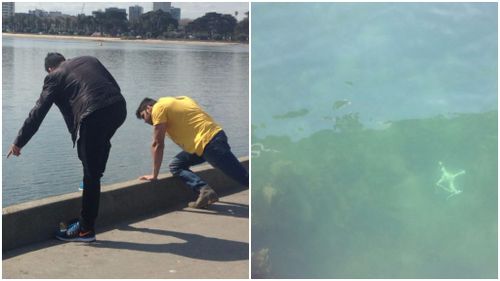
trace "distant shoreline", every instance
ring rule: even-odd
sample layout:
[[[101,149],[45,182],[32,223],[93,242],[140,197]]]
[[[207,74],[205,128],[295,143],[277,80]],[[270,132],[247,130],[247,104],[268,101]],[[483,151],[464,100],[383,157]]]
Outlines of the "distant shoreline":
[[[171,39],[167,40],[153,39],[123,39],[116,37],[99,37],[83,36],[61,35],[55,35],[18,33],[8,33],[2,32],[2,36],[6,36],[24,38],[33,38],[54,39],[75,40],[79,40],[101,42],[136,42],[141,43],[164,44],[173,44],[196,45],[216,46],[239,45],[248,45],[247,43],[231,42],[210,41],[192,40],[175,40]]]

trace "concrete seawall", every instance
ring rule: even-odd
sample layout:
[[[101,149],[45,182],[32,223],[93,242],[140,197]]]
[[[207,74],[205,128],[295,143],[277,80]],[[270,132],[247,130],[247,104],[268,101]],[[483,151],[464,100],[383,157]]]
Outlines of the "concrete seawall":
[[[181,205],[186,205],[188,201],[195,199],[195,194],[185,186],[183,182],[169,174],[161,174],[158,181],[150,182],[134,180],[102,187],[101,194],[99,215],[96,227],[98,228],[164,210],[172,209]],[[3,208],[3,252],[36,242],[52,239],[59,222],[78,217],[81,206],[81,191],[24,203]],[[239,189],[239,185],[208,164],[191,169],[202,177],[220,194],[226,194]],[[249,162],[249,157],[243,157],[238,159],[248,170]]]

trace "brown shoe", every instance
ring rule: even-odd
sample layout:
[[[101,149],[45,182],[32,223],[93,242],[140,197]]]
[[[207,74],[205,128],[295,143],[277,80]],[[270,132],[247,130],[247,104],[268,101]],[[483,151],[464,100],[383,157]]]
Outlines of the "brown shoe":
[[[196,201],[194,202],[189,202],[188,206],[192,208],[197,208],[199,209],[207,207],[207,206],[216,202],[219,200],[218,196],[214,190],[207,185],[200,189],[200,192],[198,197]]]

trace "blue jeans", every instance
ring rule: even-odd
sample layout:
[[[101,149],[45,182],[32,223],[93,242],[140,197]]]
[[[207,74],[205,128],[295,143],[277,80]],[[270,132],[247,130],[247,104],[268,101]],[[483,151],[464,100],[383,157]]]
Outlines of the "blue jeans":
[[[249,176],[247,171],[241,164],[231,151],[227,141],[227,137],[223,130],[221,131],[215,135],[205,148],[202,156],[200,156],[183,151],[176,155],[169,164],[170,172],[175,176],[179,177],[195,192],[199,193],[200,188],[208,184],[188,168],[192,167],[191,166],[203,163],[206,161],[216,168],[220,170],[226,175],[244,186],[249,186]]]

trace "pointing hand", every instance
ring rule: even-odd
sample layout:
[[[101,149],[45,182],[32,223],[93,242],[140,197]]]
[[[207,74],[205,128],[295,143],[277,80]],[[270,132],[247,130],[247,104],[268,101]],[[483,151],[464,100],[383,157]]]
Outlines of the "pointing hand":
[[[14,144],[13,143],[7,155],[7,157],[8,159],[10,155],[19,156],[21,153],[21,148],[17,146]]]

